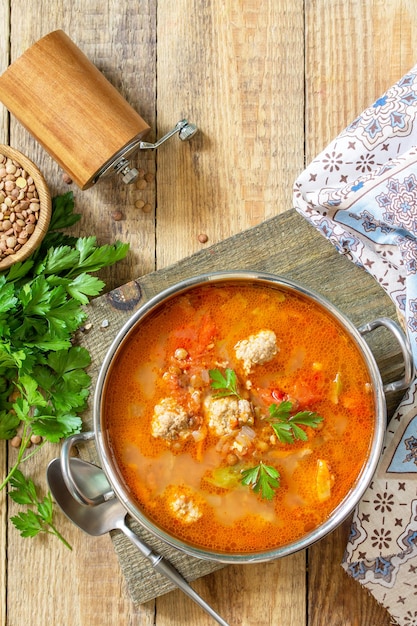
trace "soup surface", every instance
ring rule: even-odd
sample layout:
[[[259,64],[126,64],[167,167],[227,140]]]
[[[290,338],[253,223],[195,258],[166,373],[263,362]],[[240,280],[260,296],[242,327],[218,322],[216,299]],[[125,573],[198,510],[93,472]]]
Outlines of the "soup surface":
[[[321,524],[348,493],[367,457],[373,433],[375,407],[370,378],[364,360],[344,329],[325,311],[305,297],[287,289],[230,282],[196,287],[160,306],[135,329],[115,359],[103,393],[103,422],[111,453],[133,498],[153,523],[191,545],[218,552],[239,554],[267,551],[294,541]]]

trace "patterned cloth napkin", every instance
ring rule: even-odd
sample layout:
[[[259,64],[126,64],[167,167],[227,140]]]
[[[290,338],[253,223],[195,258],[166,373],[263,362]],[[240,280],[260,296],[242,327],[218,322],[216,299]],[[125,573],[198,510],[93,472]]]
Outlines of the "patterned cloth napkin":
[[[415,66],[346,128],[308,167],[294,183],[294,208],[332,242],[339,252],[370,273],[392,299],[405,323],[412,348],[414,361],[417,365],[417,66]],[[370,591],[389,612],[395,623],[401,626],[417,626],[417,381],[413,382],[389,424],[381,460],[373,480],[355,511],[351,532],[342,565],[351,576]]]

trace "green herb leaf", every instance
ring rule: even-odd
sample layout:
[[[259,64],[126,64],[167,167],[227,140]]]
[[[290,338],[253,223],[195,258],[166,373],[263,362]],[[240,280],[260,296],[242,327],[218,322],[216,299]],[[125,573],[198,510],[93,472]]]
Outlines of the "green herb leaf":
[[[22,375],[19,379],[18,388],[23,396],[25,397],[25,400],[29,406],[37,406],[41,407],[47,406],[47,402],[44,396],[38,389],[38,384],[36,380],[32,377],[28,375]]]
[[[81,214],[77,214],[73,212],[74,204],[73,192],[70,191],[65,194],[53,198],[52,203],[52,215],[48,231],[54,231],[60,229],[67,228],[73,225],[81,219]]]
[[[242,398],[241,397],[238,390],[238,384],[237,377],[234,370],[227,368],[224,375],[217,369],[209,370],[209,374],[211,381],[211,388],[220,390],[219,392],[213,395],[213,397],[217,398],[230,396],[234,395],[238,398]]]
[[[13,284],[7,284],[4,276],[0,276],[0,313],[8,312],[11,309],[17,304],[17,299],[15,295],[14,288]]]
[[[22,537],[33,537],[39,534],[43,530],[42,526],[42,522],[40,516],[36,515],[32,509],[28,509],[26,512],[22,512],[10,518],[15,527],[19,530]]]
[[[47,524],[51,524],[53,517],[53,506],[52,497],[49,491],[46,496],[42,500],[37,502],[37,509],[40,516]]]
[[[33,434],[43,437],[52,443],[58,443],[61,439],[80,432],[82,425],[82,420],[78,416],[70,414],[61,414],[57,415],[51,414],[41,414],[32,421],[31,426]]]
[[[254,493],[260,493],[261,497],[268,500],[272,500],[275,495],[275,491],[280,485],[280,473],[272,466],[267,465],[261,462],[256,466],[242,471],[242,484],[252,486]]]
[[[27,505],[27,510],[19,513],[11,518],[12,523],[19,530],[22,537],[33,537],[42,532],[56,535],[70,550],[72,548],[57,530],[53,524],[53,514],[52,497],[49,491],[43,498],[39,498],[34,482],[30,479],[26,478],[20,470],[16,469],[11,477],[9,482],[11,487],[9,494],[12,500],[17,503],[23,505]],[[35,507],[36,511],[30,507]]]
[[[15,263],[11,266],[6,275],[3,275],[2,278],[10,284],[19,280],[29,273],[32,268],[34,264],[33,258],[29,258],[22,262]]]
[[[32,479],[26,479],[20,470],[16,470],[10,481],[11,490],[8,492],[12,500],[20,504],[34,504],[37,500],[36,489]]]
[[[46,275],[55,274],[59,274],[64,271],[69,270],[78,265],[79,259],[79,255],[78,250],[67,245],[65,246],[61,246],[54,248],[50,248],[43,263],[39,266],[38,271]]]
[[[68,294],[82,304],[87,304],[90,298],[99,294],[102,290],[104,286],[104,282],[84,272],[85,273],[80,274],[68,284],[67,289]]]
[[[308,426],[312,428],[316,428],[323,421],[323,417],[312,411],[303,411],[291,416],[292,404],[290,401],[282,401],[279,405],[275,404],[270,405],[269,410],[269,417],[265,418],[270,424],[279,440],[283,443],[292,444],[296,440],[306,441],[308,439],[307,434],[300,426]]]
[[[99,247],[95,237],[74,238],[57,231],[70,226],[80,219],[80,215],[74,213],[74,197],[71,192],[53,199],[52,217],[48,231],[40,247],[24,262],[15,264],[7,271],[0,274],[0,439],[9,439],[15,435],[18,427],[22,427],[21,445],[9,474],[0,481],[0,490],[10,483],[14,485],[15,498],[23,498],[21,488],[11,481],[17,474],[20,463],[35,454],[38,447],[26,453],[26,446],[32,434],[40,435],[43,439],[57,444],[62,438],[81,431],[82,423],[78,414],[85,408],[90,389],[91,379],[86,370],[91,360],[87,350],[72,345],[75,333],[86,320],[87,314],[84,306],[104,289],[104,282],[90,274],[113,264],[126,256],[129,246],[120,242]],[[33,500],[32,505],[35,509],[15,516],[14,523],[26,537],[36,535],[51,520],[52,499],[48,496],[42,499]],[[30,482],[26,492],[31,493]]]
[[[72,371],[85,368],[89,366],[91,362],[91,356],[85,348],[78,346],[73,346],[69,351],[60,351],[48,354],[47,363],[52,370],[60,376]]]
[[[14,368],[18,369],[22,368],[24,362],[27,357],[27,355],[24,350],[18,350],[14,351],[9,341],[2,340],[4,341],[0,345],[0,369],[5,370]]]
[[[16,435],[18,427],[20,423],[20,418],[14,413],[4,410],[0,412],[0,439],[12,439]]]

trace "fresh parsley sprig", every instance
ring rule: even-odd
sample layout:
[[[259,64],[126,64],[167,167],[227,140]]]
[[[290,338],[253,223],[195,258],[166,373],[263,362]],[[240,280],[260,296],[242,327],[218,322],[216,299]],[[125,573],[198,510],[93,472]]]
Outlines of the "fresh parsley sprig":
[[[293,406],[290,401],[282,401],[279,405],[275,404],[270,405],[269,410],[269,416],[263,418],[269,422],[279,440],[283,443],[292,444],[296,440],[306,441],[308,438],[306,432],[299,426],[308,426],[312,428],[317,428],[319,424],[323,421],[323,417],[312,411],[304,411],[291,415],[291,411]]]
[[[99,246],[95,237],[74,238],[58,230],[72,225],[81,218],[74,211],[73,196],[70,192],[54,199],[50,227],[41,245],[27,260],[15,264],[0,276],[0,439],[12,439],[20,428],[21,443],[14,463],[7,476],[0,480],[0,490],[15,479],[20,464],[34,455],[41,446],[27,450],[32,435],[40,435],[44,442],[58,442],[63,438],[80,431],[82,426],[80,415],[85,408],[90,389],[90,377],[85,370],[90,365],[90,355],[85,348],[73,345],[74,334],[86,320],[87,313],[84,307],[92,297],[99,295],[105,285],[99,278],[90,274],[115,263],[126,256],[129,246],[118,242],[113,245]],[[33,510],[25,520],[36,525]]]
[[[34,483],[31,479],[25,478],[23,474],[20,470],[16,470],[13,476],[10,480],[11,489],[9,494],[13,501],[19,504],[28,506],[26,510],[19,513],[11,518],[12,523],[19,530],[22,537],[33,537],[41,533],[45,533],[55,535],[67,548],[72,549],[70,545],[57,529],[53,523],[53,506],[52,497],[49,491],[43,498],[39,497]]]
[[[239,400],[241,396],[238,389],[238,382],[236,374],[233,369],[225,368],[225,375],[222,374],[219,369],[213,369],[209,370],[209,374],[211,381],[211,388],[219,390],[213,397],[217,398],[231,396],[236,396]]]
[[[244,470],[242,470],[242,484],[251,486],[255,493],[260,493],[261,497],[268,500],[272,500],[275,495],[275,490],[280,487],[280,473],[272,466],[267,465],[261,461],[258,465]]]

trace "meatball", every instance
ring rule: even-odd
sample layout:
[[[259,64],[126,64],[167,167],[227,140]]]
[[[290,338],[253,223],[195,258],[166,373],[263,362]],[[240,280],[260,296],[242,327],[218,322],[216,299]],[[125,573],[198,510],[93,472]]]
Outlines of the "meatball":
[[[172,512],[178,520],[188,524],[195,522],[202,516],[202,513],[196,502],[194,502],[190,494],[179,494],[175,494],[175,495],[169,503],[169,506]]]
[[[221,436],[229,434],[244,424],[253,424],[253,408],[250,402],[247,400],[229,396],[225,397],[215,398],[212,396],[208,396],[204,403],[205,412],[208,419],[208,426],[216,435]]]
[[[162,438],[168,440],[184,439],[191,434],[191,430],[195,428],[194,419],[188,412],[171,397],[168,397],[161,400],[154,408],[154,413],[152,421],[152,435],[156,438]]]
[[[278,352],[277,341],[275,333],[270,330],[261,330],[257,334],[251,335],[246,339],[241,340],[234,346],[236,357],[243,362],[243,368],[246,374],[250,373],[253,365],[266,363],[272,359]]]

